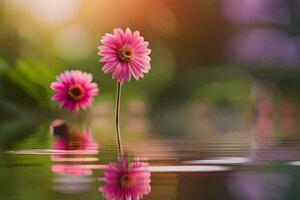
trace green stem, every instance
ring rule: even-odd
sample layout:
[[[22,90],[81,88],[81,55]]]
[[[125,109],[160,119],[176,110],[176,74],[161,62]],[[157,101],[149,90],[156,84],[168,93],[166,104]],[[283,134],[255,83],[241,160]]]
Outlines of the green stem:
[[[119,157],[122,157],[123,155],[123,149],[121,140],[120,125],[120,108],[121,92],[121,85],[118,81],[117,87],[116,102],[115,119],[117,141],[118,151]]]

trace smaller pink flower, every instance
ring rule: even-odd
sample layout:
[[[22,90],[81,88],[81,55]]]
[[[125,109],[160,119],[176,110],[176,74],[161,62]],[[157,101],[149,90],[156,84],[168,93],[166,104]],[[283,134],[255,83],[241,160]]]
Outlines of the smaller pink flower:
[[[144,40],[139,31],[132,32],[128,27],[125,31],[119,28],[113,30],[114,34],[106,34],[102,38],[101,43],[102,41],[103,46],[98,47],[99,51],[98,54],[103,57],[99,61],[105,63],[102,69],[103,72],[106,73],[112,72],[112,77],[115,78],[122,84],[130,80],[132,75],[136,80],[144,77],[144,73],[148,73],[151,67],[150,64],[150,59],[149,55],[151,51],[148,47],[149,43]]]
[[[122,158],[116,163],[111,163],[107,165],[103,179],[107,184],[99,189],[103,194],[104,197],[109,200],[138,200],[143,198],[143,196],[149,194],[151,190],[150,182],[151,182],[150,176],[151,176],[148,163],[135,161],[130,163],[127,158]]]
[[[57,82],[51,83],[50,88],[54,90],[55,94],[52,98],[52,100],[58,102],[62,108],[70,109],[74,113],[80,109],[78,108],[85,109],[91,105],[94,97],[98,95],[98,91],[99,91],[98,87],[96,83],[92,83],[92,75],[88,73],[82,72],[78,70],[72,70],[70,71],[66,71],[60,74],[57,78]]]

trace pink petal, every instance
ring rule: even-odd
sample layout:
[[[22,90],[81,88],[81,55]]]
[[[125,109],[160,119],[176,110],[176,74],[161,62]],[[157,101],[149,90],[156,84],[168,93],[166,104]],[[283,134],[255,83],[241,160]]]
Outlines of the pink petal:
[[[113,73],[113,78],[117,78],[120,74],[122,70],[122,64],[120,63],[118,64],[117,65],[114,70]]]
[[[116,65],[118,63],[116,62],[108,62],[103,66],[102,70],[104,73],[108,73],[112,71]]]

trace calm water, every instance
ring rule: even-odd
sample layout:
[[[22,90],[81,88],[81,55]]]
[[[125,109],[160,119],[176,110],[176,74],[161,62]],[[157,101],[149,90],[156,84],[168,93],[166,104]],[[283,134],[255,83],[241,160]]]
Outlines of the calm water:
[[[274,130],[268,129],[265,120],[261,126],[259,121],[252,127],[247,126],[236,128],[226,127],[222,129],[211,128],[198,122],[190,126],[186,134],[173,134],[168,131],[151,127],[149,120],[142,118],[130,118],[124,122],[122,136],[124,149],[128,155],[134,159],[149,163],[151,174],[151,192],[142,199],[185,200],[193,199],[215,200],[267,200],[300,199],[300,144],[291,136],[289,140],[272,136]],[[67,126],[72,134],[71,138],[64,137],[64,128],[48,130],[51,122],[40,125],[33,134],[2,151],[0,157],[0,199],[8,200],[73,199],[104,199],[98,188],[104,184],[99,178],[103,176],[106,164],[117,161],[117,149],[114,134],[114,128],[108,124],[114,124],[112,119],[97,119],[84,126],[73,125]],[[156,133],[159,129],[164,133]],[[206,120],[201,118],[202,123]]]

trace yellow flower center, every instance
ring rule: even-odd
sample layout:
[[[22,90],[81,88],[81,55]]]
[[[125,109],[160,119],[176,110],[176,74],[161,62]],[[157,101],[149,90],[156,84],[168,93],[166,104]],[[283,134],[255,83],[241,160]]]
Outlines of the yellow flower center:
[[[131,46],[127,45],[123,46],[119,51],[119,58],[123,61],[124,61],[128,62],[132,60],[134,55],[134,50]]]
[[[69,88],[68,93],[69,97],[74,100],[80,100],[84,95],[84,91],[83,87],[79,84],[74,84],[76,85],[73,85]]]
[[[128,188],[132,187],[134,183],[133,179],[131,179],[133,178],[129,176],[128,173],[124,173],[120,178],[120,181],[121,187]]]

